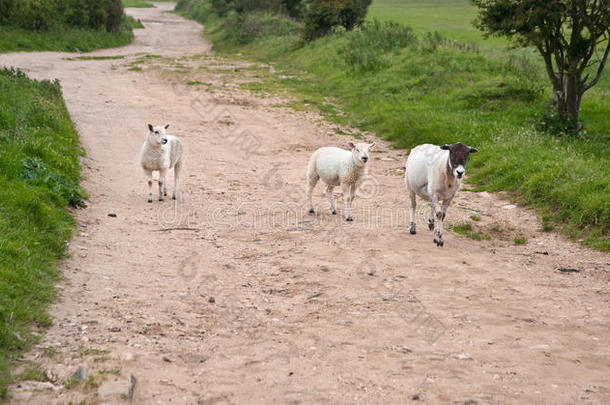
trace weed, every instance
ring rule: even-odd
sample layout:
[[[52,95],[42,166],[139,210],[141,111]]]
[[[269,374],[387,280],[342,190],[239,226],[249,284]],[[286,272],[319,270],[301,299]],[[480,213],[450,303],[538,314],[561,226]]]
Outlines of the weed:
[[[57,348],[53,346],[49,346],[44,348],[43,353],[44,356],[50,358],[54,358],[59,352]]]
[[[474,240],[489,240],[491,239],[489,235],[483,234],[473,231],[471,224],[456,224],[451,228],[454,232],[468,237]]]
[[[517,245],[522,245],[527,243],[527,238],[523,236],[521,236],[514,239],[514,243]]]
[[[106,349],[88,348],[81,348],[79,353],[83,356],[86,356],[90,355],[97,356],[106,354],[110,353],[110,351]]]
[[[37,363],[33,363],[27,367],[24,371],[20,373],[17,377],[20,380],[39,381],[44,382],[49,380],[47,376],[46,371],[42,365]]]
[[[76,386],[81,382],[79,379],[73,377],[69,377],[71,378],[66,379],[63,384],[66,389],[70,390]]]
[[[474,221],[480,221],[480,219],[481,219],[479,215],[474,214],[470,216],[470,219]]]
[[[109,374],[117,376],[120,375],[121,371],[121,369],[117,367],[109,369],[103,369],[98,372],[101,374]]]

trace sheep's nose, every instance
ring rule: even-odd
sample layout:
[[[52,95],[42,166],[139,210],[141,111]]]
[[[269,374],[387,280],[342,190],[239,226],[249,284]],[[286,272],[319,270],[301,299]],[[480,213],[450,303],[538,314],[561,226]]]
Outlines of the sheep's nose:
[[[464,175],[464,171],[458,171],[460,170],[456,171],[458,178],[460,178]]]
[[[163,144],[166,144],[168,142],[167,138],[163,138],[162,141]]]
[[[368,160],[368,157],[365,156],[361,158],[364,163],[365,161],[365,164]]]

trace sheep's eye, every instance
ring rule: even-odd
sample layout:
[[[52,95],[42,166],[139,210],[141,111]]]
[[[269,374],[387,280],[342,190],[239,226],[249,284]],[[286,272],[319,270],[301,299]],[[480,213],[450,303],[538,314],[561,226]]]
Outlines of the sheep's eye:
[[[158,131],[154,131],[155,134],[159,134],[159,132]]]
[[[356,150],[355,148],[356,152],[360,152],[360,151],[357,147]]]

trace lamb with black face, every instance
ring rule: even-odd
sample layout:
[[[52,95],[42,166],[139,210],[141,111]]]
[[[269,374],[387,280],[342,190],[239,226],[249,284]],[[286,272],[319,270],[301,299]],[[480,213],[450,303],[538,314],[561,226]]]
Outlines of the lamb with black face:
[[[471,153],[477,153],[477,150],[462,143],[456,143],[439,146],[428,144],[419,145],[411,150],[405,165],[405,183],[409,192],[411,201],[410,220],[410,234],[416,234],[415,214],[416,206],[416,195],[430,202],[431,211],[428,221],[429,230],[434,230],[434,243],[441,248],[444,244],[443,237],[443,222],[447,209],[455,195],[461,186],[461,181],[465,174],[468,158]]]

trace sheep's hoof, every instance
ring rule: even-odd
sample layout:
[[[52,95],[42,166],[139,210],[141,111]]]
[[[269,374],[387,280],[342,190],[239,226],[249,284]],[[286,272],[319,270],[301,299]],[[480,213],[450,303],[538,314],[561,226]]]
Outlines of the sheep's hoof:
[[[146,201],[149,203],[152,203],[153,202],[152,198],[150,198]]]
[[[175,195],[171,197],[173,198],[171,199],[176,200],[176,196]]]
[[[434,220],[430,221],[429,219],[428,224],[428,226],[430,231],[434,230]]]
[[[312,209],[311,209],[307,212],[310,214],[315,214],[315,211]]]
[[[332,215],[336,215],[337,214],[336,210],[332,210],[331,213],[332,211]]]
[[[163,197],[159,197],[159,201],[164,201]]]
[[[443,247],[444,243],[445,242],[441,239],[436,239],[435,237],[434,241],[438,247]]]
[[[346,221],[350,221],[349,222],[353,221],[353,218],[350,216],[346,218]]]
[[[167,192],[164,192],[164,196],[167,196]]]
[[[410,233],[411,235],[415,235],[416,234],[416,230],[414,227],[410,229]]]

